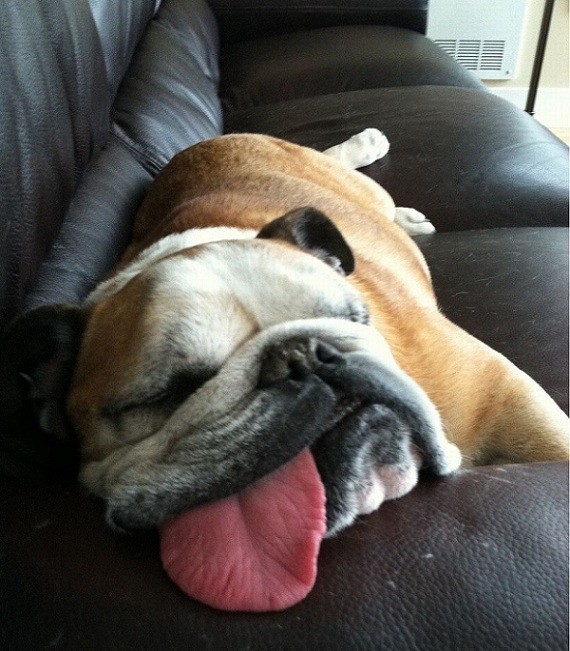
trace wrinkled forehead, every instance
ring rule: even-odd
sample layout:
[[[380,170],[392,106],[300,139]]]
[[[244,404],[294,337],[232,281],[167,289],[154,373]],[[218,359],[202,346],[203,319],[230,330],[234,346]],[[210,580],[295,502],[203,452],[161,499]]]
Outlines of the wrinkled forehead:
[[[142,321],[146,341],[142,349],[147,353],[164,357],[168,355],[183,355],[197,364],[203,363],[214,367],[222,363],[235,347],[258,330],[259,325],[254,315],[236,292],[232,283],[214,270],[198,256],[179,254],[154,265],[140,280],[149,287],[146,304],[143,310]]]
[[[93,354],[96,349],[99,361],[112,360],[117,371],[122,365],[140,369],[152,358],[178,355],[183,349],[185,355],[197,362],[203,358],[211,363],[222,362],[235,344],[257,330],[257,324],[234,294],[226,282],[193,255],[178,254],[167,258],[146,268],[108,298],[95,305],[86,329],[83,348]]]
[[[243,342],[259,331],[285,321],[323,316],[345,318],[358,298],[356,291],[338,274],[324,263],[290,245],[260,240],[237,240],[211,243],[177,252],[143,266],[135,275],[112,278],[94,303],[84,337],[79,371],[89,382],[88,373],[113,375],[111,382],[117,390],[138,375],[156,373],[156,363],[205,365],[216,368]]]
[[[311,255],[288,243],[280,240],[256,239],[251,231],[233,233],[233,229],[197,229],[205,231],[232,230],[232,237],[239,234],[239,239],[202,241],[201,238],[214,237],[218,235],[189,232],[173,234],[164,238],[139,254],[140,255],[108,280],[100,284],[86,299],[86,306],[94,305],[115,295],[140,274],[150,275],[170,281],[159,273],[174,260],[175,264],[191,259],[204,268],[210,268],[212,272],[227,281],[244,280],[262,280],[258,273],[261,269],[274,275],[284,266],[289,269],[310,270],[314,273],[330,273],[330,269]],[[185,286],[195,278],[199,283],[203,275],[185,277]]]
[[[220,306],[240,304],[242,310],[248,313],[263,328],[290,318],[315,317],[316,304],[325,296],[331,302],[345,303],[347,295],[355,299],[356,292],[344,278],[320,260],[294,246],[282,241],[252,239],[242,239],[207,243],[178,251],[158,259],[143,256],[95,291],[87,302],[95,303],[120,294],[120,299],[127,302],[133,292],[125,291],[130,284],[145,285],[145,300],[154,314],[163,311],[171,315],[183,306],[197,312],[208,310],[216,312]]]

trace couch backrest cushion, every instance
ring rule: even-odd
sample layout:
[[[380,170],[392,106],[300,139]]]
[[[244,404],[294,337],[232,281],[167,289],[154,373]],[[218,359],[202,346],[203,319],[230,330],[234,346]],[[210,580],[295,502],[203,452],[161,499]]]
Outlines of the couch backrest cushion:
[[[413,31],[385,25],[356,25],[325,28],[267,37],[223,47],[220,63],[221,71],[220,94],[226,117],[231,118],[232,112],[283,101],[362,89],[426,85],[459,86],[485,91],[483,83],[426,37]]]
[[[424,33],[426,28],[428,0],[313,0],[309,2],[304,0],[208,0],[218,20],[222,41],[226,44],[262,37],[294,32],[300,30],[343,25],[388,25],[402,27]]]

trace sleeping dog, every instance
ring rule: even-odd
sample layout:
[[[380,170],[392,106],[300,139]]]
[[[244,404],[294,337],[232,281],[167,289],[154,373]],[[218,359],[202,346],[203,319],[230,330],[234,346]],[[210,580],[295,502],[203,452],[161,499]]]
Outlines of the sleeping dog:
[[[5,382],[21,374],[28,378],[45,429],[61,431],[70,423],[80,440],[83,483],[108,502],[108,522],[127,532],[159,525],[190,507],[232,495],[287,463],[306,448],[311,451],[326,491],[326,528],[330,536],[388,499],[402,495],[414,486],[420,466],[442,476],[463,465],[507,460],[514,462],[568,459],[568,419],[536,383],[506,359],[450,322],[439,312],[425,261],[409,234],[434,230],[417,211],[396,208],[388,193],[356,170],[387,153],[387,142],[379,131],[371,129],[324,153],[262,135],[229,135],[202,142],[178,154],[157,176],[135,219],[133,238],[117,269],[79,306],[62,305],[38,308],[14,322],[6,338]]]

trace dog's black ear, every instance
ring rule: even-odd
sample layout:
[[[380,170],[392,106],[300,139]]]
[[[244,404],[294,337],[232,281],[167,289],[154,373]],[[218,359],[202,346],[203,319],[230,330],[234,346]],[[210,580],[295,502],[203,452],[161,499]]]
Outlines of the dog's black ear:
[[[36,409],[41,427],[45,430],[60,436],[65,434],[63,411],[65,396],[72,374],[84,326],[84,316],[78,307],[64,304],[36,308],[18,317],[5,330],[0,345],[0,411],[9,414],[25,408],[28,398]]]
[[[275,238],[287,241],[316,256],[340,272],[347,275],[353,272],[355,264],[351,249],[338,229],[329,218],[317,209],[310,207],[303,207],[291,211],[272,221],[262,228],[257,237],[266,239]]]

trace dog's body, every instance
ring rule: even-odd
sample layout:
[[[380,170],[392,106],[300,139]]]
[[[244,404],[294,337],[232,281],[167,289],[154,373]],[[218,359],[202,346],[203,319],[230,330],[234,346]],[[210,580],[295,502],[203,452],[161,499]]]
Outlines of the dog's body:
[[[349,471],[369,486],[370,465],[412,467],[409,440],[415,442],[428,465],[442,474],[458,466],[459,459],[443,434],[460,449],[465,465],[497,460],[536,461],[568,458],[568,419],[544,391],[509,361],[447,320],[439,311],[425,260],[408,234],[395,221],[396,209],[390,196],[373,181],[323,154],[266,136],[231,135],[203,142],[177,155],[157,177],[136,218],[132,242],[115,273],[91,294],[81,312],[81,326],[69,328],[79,352],[67,401],[67,413],[81,439],[85,483],[110,501],[110,520],[125,529],[151,525],[181,511],[188,504],[223,496],[277,467],[306,445],[312,446],[325,474],[335,462],[319,440],[354,416],[358,400],[358,421],[349,432],[398,431],[384,447],[393,451],[383,460],[379,444],[362,462],[362,444],[352,446],[366,470],[352,465]],[[352,496],[339,495],[329,530],[335,531],[379,504],[370,489]],[[392,496],[406,492],[414,482],[405,480]],[[157,496],[154,487],[162,482],[170,487]],[[267,449],[282,446],[285,450],[276,456]],[[340,514],[349,499],[359,502]],[[207,457],[218,445],[225,453]]]

